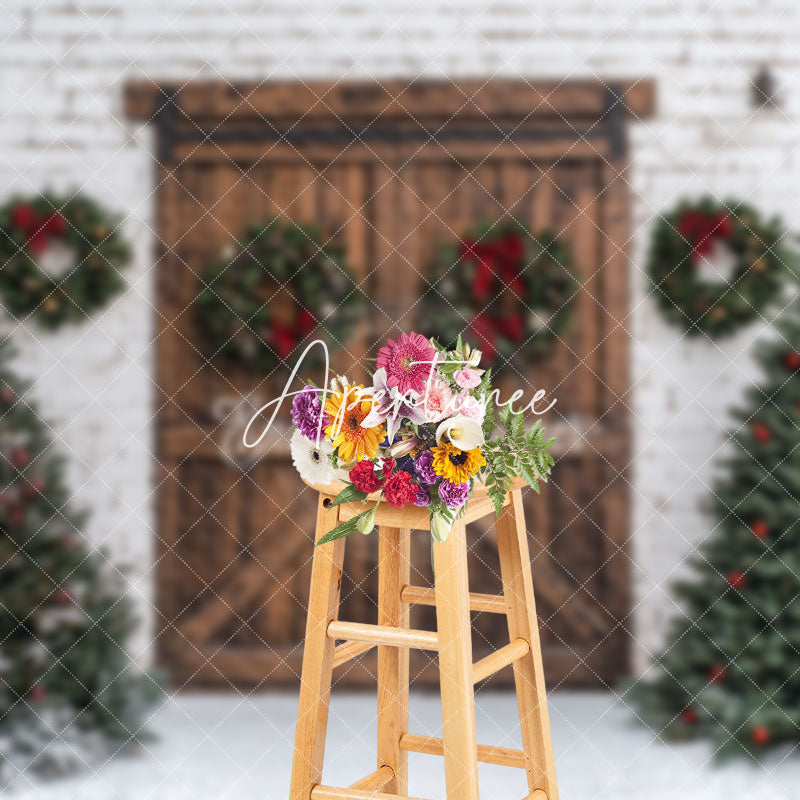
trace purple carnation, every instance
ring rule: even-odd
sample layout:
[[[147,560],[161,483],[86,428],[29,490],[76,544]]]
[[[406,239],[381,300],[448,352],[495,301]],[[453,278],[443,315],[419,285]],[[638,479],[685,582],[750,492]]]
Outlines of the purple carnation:
[[[415,459],[414,469],[419,479],[424,483],[428,485],[432,485],[437,481],[438,477],[433,469],[433,454],[431,450],[425,450]]]
[[[413,504],[420,507],[427,507],[431,505],[431,497],[428,488],[423,485],[419,484],[417,486],[417,496]]]
[[[291,416],[295,425],[305,437],[312,441],[316,441],[320,423],[320,419],[322,415],[322,429],[331,422],[329,416],[322,412],[320,395],[322,390],[308,384],[301,392],[294,397],[291,410]]]
[[[441,499],[448,508],[458,508],[464,505],[469,495],[470,490],[470,486],[469,482],[459,483],[452,483],[447,480],[442,480],[438,488],[438,492]]]

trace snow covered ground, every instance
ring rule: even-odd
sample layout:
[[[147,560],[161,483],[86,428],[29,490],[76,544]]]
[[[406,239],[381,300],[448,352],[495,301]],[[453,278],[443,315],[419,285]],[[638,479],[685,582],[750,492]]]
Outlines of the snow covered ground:
[[[94,771],[45,785],[19,779],[12,791],[12,800],[287,800],[296,699],[292,694],[233,695],[183,694],[167,702],[156,714],[153,726],[159,738],[139,755],[120,757]],[[703,744],[668,746],[656,742],[647,730],[634,724],[627,709],[609,693],[558,692],[551,698],[551,716],[562,800],[728,800],[797,800],[800,796],[800,760],[796,752],[784,757],[776,756],[763,766],[741,761],[720,766],[710,763],[710,746]],[[344,787],[374,769],[375,703],[373,695],[335,693],[331,708],[325,782]],[[515,698],[511,694],[482,692],[478,698],[477,718],[479,742],[519,747]],[[527,794],[520,770],[481,765],[481,800],[520,800]],[[433,800],[444,797],[442,764],[440,757],[411,754],[410,794]],[[412,694],[410,728],[415,732],[437,734],[441,722],[438,697],[432,694]]]

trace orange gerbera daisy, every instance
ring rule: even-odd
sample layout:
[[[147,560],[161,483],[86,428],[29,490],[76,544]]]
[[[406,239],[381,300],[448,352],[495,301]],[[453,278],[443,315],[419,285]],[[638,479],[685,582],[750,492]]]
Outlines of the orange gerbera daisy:
[[[361,424],[372,408],[372,397],[359,394],[363,391],[363,386],[350,386],[344,388],[344,392],[336,392],[326,397],[325,412],[332,420],[325,428],[325,434],[331,441],[333,448],[337,450],[339,462],[345,464],[367,457],[371,459],[375,457],[378,446],[385,436],[385,426],[381,424],[375,427],[365,428]]]

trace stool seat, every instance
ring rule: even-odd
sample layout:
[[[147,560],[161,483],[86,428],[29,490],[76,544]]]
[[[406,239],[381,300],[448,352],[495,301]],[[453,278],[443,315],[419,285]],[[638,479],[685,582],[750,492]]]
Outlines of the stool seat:
[[[428,509],[414,506],[407,506],[401,509],[395,509],[382,498],[376,511],[375,525],[395,526],[418,530],[429,530],[430,524]],[[493,503],[483,482],[475,481],[463,518],[464,522],[468,523],[484,517],[493,512]],[[342,503],[339,507],[339,522],[344,522],[362,513],[367,505],[376,503],[380,497],[380,492],[373,492],[367,496],[365,503],[359,502]],[[338,481],[323,485],[303,481],[310,487],[326,497],[332,498],[349,485]],[[522,479],[516,476],[512,480],[510,491],[522,488],[528,484]],[[506,499],[506,506],[510,501],[510,492]]]
[[[447,541],[433,544],[434,588],[411,585],[411,529],[429,529],[428,509],[408,506],[397,510],[383,500],[378,503],[375,520],[378,527],[378,624],[349,622],[338,618],[339,602],[346,536],[314,547],[293,766],[289,800],[414,800],[408,796],[408,751],[444,757],[447,800],[479,800],[477,763],[484,762],[525,769],[529,792],[523,800],[557,800],[557,789],[528,545],[521,495],[523,481],[516,479],[505,499],[499,516],[484,484],[475,484],[466,511],[457,518]],[[322,775],[329,701],[334,670],[377,646],[378,734],[376,769],[346,789],[322,784]],[[474,685],[510,665],[514,672],[522,738],[522,750],[476,743]],[[423,649],[438,655],[442,706],[442,737],[430,737],[409,731],[408,693],[409,679],[409,649]],[[494,515],[503,595],[471,594],[468,585],[466,523]],[[475,664],[472,658],[470,611],[505,615],[510,641]],[[332,503],[346,483],[334,483],[322,486],[311,485],[319,494],[315,542],[344,521],[364,511],[363,502]],[[410,627],[410,608],[416,604],[436,607],[437,631],[417,630]],[[380,496],[377,492],[366,499],[374,504]]]

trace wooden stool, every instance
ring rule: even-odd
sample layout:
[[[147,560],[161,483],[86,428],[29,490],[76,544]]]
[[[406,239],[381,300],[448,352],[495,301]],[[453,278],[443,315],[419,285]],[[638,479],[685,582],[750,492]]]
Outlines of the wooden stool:
[[[429,529],[427,508],[408,507],[397,510],[382,501],[375,517],[379,530],[378,625],[338,621],[338,612],[345,537],[317,547],[314,552],[290,796],[290,800],[375,800],[408,799],[408,751],[444,755],[447,800],[479,800],[477,764],[481,761],[526,769],[529,793],[524,800],[557,800],[557,790],[528,547],[519,482],[515,484],[496,523],[503,596],[469,594],[465,525],[495,512],[483,486],[476,486],[465,514],[456,523],[446,543],[433,545],[435,590],[410,585],[410,529]],[[334,788],[321,784],[332,670],[374,647],[378,646],[378,721],[377,770],[348,788]],[[521,723],[523,751],[477,744],[473,685],[512,663]],[[438,651],[444,738],[440,739],[408,732],[409,651],[410,647]],[[510,643],[472,664],[470,610],[507,615]],[[315,487],[320,493],[315,539],[364,510],[360,503],[330,505],[342,485]],[[436,605],[437,632],[409,629],[410,604]]]

